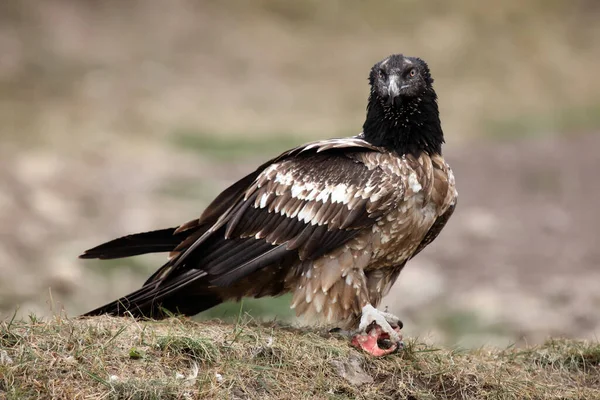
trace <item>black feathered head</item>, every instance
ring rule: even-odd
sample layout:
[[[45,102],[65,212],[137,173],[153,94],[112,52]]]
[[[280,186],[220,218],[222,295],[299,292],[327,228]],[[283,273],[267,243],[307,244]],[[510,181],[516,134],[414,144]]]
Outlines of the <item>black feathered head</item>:
[[[398,55],[392,55],[377,63],[372,67],[369,77],[371,89],[367,107],[367,117],[363,127],[364,138],[375,145],[390,148],[401,154],[409,153],[417,155],[424,151],[430,154],[441,154],[441,146],[444,142],[437,102],[437,96],[432,86],[433,82],[427,63],[420,58]]]
[[[409,98],[418,96],[432,90],[433,79],[431,77],[428,65],[422,59],[414,57],[406,57],[401,54],[392,55],[374,65],[370,73],[369,80],[371,87],[372,95],[377,96],[380,100],[389,105],[401,103],[403,98]]]

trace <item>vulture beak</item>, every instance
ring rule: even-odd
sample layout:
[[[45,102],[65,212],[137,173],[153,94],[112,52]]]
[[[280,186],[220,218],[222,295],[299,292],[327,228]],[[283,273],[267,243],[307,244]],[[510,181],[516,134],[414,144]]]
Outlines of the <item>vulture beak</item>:
[[[388,90],[388,102],[389,106],[394,104],[396,98],[399,97],[400,93],[399,77],[396,75],[390,75],[389,77]]]

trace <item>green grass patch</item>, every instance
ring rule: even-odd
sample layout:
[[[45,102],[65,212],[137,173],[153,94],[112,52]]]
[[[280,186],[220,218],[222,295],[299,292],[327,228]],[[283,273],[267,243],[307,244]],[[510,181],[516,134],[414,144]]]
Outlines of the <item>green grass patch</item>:
[[[178,336],[166,336],[158,338],[158,347],[165,352],[173,352],[188,355],[195,361],[211,364],[217,360],[219,356],[218,350],[214,343],[210,339],[202,337]]]
[[[242,134],[236,135],[213,135],[199,132],[182,130],[170,135],[171,144],[177,148],[193,152],[219,160],[229,161],[230,160],[247,159],[268,154],[274,157],[281,152],[299,145],[307,141],[306,138],[293,137],[288,134],[272,135],[267,136],[251,137]]]
[[[490,119],[485,121],[483,131],[487,136],[495,138],[510,140],[526,137],[533,137],[553,135],[565,135],[586,132],[600,128],[600,101],[587,106],[568,108],[553,111],[534,114],[527,114],[517,115],[512,118],[497,120]]]
[[[246,314],[255,319],[272,319],[276,317],[278,320],[289,321],[293,319],[295,315],[294,311],[289,307],[291,302],[292,294],[287,294],[280,297],[272,298],[261,298],[257,299],[251,298],[244,298],[242,302],[226,302],[201,313],[196,318],[201,320],[214,319],[219,319],[231,323],[235,322],[240,314]]]
[[[445,334],[449,343],[455,343],[466,336],[474,334],[484,334],[501,335],[509,332],[503,323],[497,323],[491,324],[483,321],[477,313],[471,311],[443,310],[439,314],[435,320],[437,325]]]
[[[214,183],[206,180],[200,181],[196,179],[180,178],[167,181],[156,191],[158,195],[180,199],[192,200],[203,203],[208,204],[219,194]]]

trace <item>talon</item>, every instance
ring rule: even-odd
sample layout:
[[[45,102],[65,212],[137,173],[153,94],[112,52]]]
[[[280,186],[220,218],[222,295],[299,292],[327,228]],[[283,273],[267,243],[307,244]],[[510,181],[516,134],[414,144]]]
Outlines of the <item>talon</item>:
[[[381,312],[381,313],[385,319],[390,325],[394,330],[397,326],[400,330],[401,329],[403,328],[403,323],[399,318],[392,314],[385,311],[386,312]]]
[[[378,325],[381,329],[381,331],[386,332],[390,337],[392,341],[397,342],[400,340],[398,333],[390,324],[390,322],[395,325],[400,325],[400,320],[392,314],[382,312],[376,309],[372,305],[368,304],[363,307],[359,326],[359,330],[366,333],[372,324]]]

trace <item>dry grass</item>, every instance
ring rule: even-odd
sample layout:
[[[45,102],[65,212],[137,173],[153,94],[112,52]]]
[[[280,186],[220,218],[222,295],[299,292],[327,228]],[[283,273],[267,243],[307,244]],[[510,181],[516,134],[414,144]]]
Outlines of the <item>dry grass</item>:
[[[404,352],[381,359],[372,359],[351,348],[346,340],[314,330],[302,330],[276,324],[258,324],[250,320],[232,325],[216,322],[198,322],[175,318],[161,322],[142,322],[124,318],[67,319],[59,317],[44,322],[31,317],[29,321],[8,321],[0,324],[0,398],[13,399],[41,398],[80,399],[173,399],[186,398],[341,399],[345,398],[464,399],[600,399],[600,344],[566,341],[551,341],[542,346],[523,349],[482,349],[465,352],[431,347],[416,340],[408,340]]]

